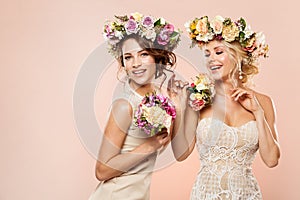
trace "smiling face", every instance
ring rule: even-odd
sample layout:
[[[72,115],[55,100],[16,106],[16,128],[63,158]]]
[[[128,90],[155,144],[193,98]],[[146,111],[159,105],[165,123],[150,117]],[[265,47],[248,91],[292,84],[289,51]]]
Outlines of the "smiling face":
[[[229,79],[230,79],[231,74],[236,67],[235,68],[236,65],[233,60],[232,57],[229,52],[229,48],[224,45],[221,41],[214,40],[209,42],[202,47],[205,58],[205,63],[210,73],[215,80],[220,80],[225,81]]]
[[[130,38],[123,42],[122,47],[122,51],[123,63],[128,76],[131,81],[131,83],[130,83],[134,88],[138,88],[151,83],[152,80],[154,79],[156,70],[156,66],[154,57],[150,55],[148,51],[142,48],[141,47],[137,41],[133,38]]]

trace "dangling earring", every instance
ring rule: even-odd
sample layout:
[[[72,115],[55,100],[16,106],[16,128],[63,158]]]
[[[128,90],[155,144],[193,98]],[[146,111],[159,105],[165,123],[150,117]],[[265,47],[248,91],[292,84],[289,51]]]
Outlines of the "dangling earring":
[[[239,70],[239,79],[242,80],[243,79],[243,75],[242,68],[240,65]]]
[[[157,66],[156,67],[155,78],[156,79],[162,75],[163,73],[163,69],[161,64],[159,63],[155,65]]]

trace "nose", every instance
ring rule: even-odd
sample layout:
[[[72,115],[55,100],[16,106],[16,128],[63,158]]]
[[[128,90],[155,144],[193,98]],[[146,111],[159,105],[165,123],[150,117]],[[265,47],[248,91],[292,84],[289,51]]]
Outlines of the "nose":
[[[211,55],[207,56],[207,60],[208,64],[210,64],[214,62],[215,60],[214,55],[210,54]]]
[[[133,66],[135,68],[139,67],[139,65],[140,67],[142,63],[141,62],[141,58],[140,60],[139,56],[134,56],[133,63],[132,67]]]

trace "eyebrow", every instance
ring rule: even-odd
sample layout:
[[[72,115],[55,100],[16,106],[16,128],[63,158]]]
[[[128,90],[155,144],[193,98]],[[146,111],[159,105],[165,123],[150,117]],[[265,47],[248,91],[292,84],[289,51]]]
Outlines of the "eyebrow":
[[[220,48],[224,48],[224,46],[222,45],[218,46],[213,48],[215,49]]]
[[[213,48],[215,50],[219,48],[226,48],[224,46],[220,45],[221,46],[217,46]],[[207,48],[203,50],[205,51],[210,51],[207,49]]]
[[[136,53],[140,53],[144,51],[145,51],[149,52],[145,49],[143,49],[139,51]],[[130,52],[126,52],[125,54],[124,52],[124,55],[128,54],[131,55],[131,53]]]

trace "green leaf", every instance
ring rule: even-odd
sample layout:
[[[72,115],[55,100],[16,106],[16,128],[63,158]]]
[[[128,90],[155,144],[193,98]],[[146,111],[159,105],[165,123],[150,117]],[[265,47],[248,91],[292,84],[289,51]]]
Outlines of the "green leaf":
[[[158,26],[161,25],[161,20],[159,18],[158,20],[154,22],[154,26]]]
[[[191,92],[194,93],[194,89],[191,87],[186,88]]]
[[[225,20],[223,22],[224,25],[230,25],[232,23],[230,18],[225,18]]]
[[[246,27],[246,21],[242,18],[241,17],[239,21],[242,26],[242,30],[244,30]]]

